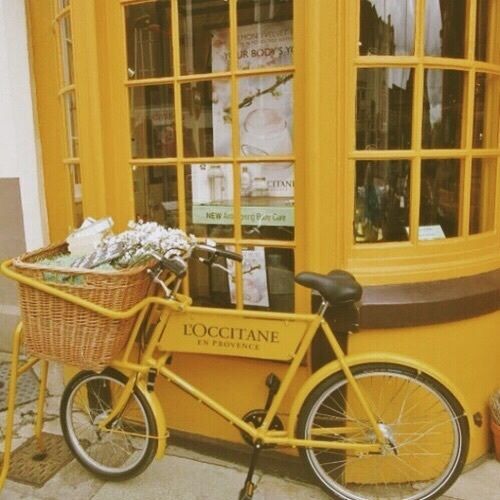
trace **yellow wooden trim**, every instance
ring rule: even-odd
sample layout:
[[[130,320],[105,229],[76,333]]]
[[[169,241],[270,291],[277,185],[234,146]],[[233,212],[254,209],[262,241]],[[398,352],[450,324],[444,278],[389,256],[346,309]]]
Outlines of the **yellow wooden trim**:
[[[183,157],[179,155],[178,157],[150,158],[134,158],[129,160],[129,165],[156,165],[173,164],[180,162],[184,164],[201,163],[212,163],[216,164],[225,163],[229,164],[234,163],[270,163],[295,162],[295,156],[248,156],[244,157],[240,156],[234,158],[230,156],[226,157],[225,156],[199,157]]]

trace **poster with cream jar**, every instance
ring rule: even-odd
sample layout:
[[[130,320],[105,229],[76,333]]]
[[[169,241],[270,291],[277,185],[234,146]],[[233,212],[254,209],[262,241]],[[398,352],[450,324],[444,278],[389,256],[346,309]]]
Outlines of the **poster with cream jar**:
[[[252,158],[253,162],[241,164],[240,178],[242,202],[242,225],[294,226],[294,168],[291,162],[265,162],[265,156],[288,156],[293,154],[293,84],[292,75],[286,72],[238,78],[239,102],[240,154]],[[232,223],[233,214],[233,172],[231,164],[217,165],[192,165],[193,223],[200,224]],[[282,21],[238,27],[238,45],[239,67],[244,69],[260,67],[284,66],[292,64],[292,21]],[[212,108],[213,148],[214,155],[219,157],[232,156],[230,101],[230,88],[225,80],[214,79],[213,84]],[[212,71],[224,71],[227,66],[229,38],[227,28],[212,31]],[[214,211],[219,212],[217,217],[213,217]]]

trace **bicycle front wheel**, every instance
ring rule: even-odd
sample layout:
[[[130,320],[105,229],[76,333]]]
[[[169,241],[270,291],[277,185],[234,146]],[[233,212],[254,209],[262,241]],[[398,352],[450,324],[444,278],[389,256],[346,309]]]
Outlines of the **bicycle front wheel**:
[[[123,410],[104,430],[97,425],[108,417],[124,388],[127,381],[126,377],[118,371],[108,368],[100,374],[86,371],[78,373],[67,385],[62,397],[60,413],[62,430],[67,444],[80,463],[90,471],[103,479],[116,481],[128,479],[141,473],[150,463],[154,457],[158,444],[157,439],[149,436],[157,436],[157,426],[150,406],[140,391],[135,388]]]
[[[353,367],[351,371],[373,413],[386,442],[379,454],[352,450],[336,450],[321,448],[302,448],[301,453],[312,473],[324,489],[336,498],[347,500],[386,499],[429,500],[438,497],[455,481],[464,466],[468,450],[469,436],[468,422],[463,409],[453,395],[440,383],[428,375],[411,368],[394,364],[372,363]],[[300,413],[297,428],[297,437],[304,439],[332,440],[337,443],[368,444],[377,442],[376,436],[357,398],[343,373],[336,373],[319,384],[307,398]]]

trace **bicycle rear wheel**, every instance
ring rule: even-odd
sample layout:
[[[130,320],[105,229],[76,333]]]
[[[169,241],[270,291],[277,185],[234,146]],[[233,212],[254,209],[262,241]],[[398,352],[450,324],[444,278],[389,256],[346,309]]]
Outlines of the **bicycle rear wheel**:
[[[462,408],[456,399],[444,386],[428,375],[411,368],[394,364],[372,363],[352,367],[352,373],[375,416],[382,434],[386,437],[387,443],[381,453],[365,453],[353,451],[327,450],[323,448],[302,448],[301,453],[312,473],[324,489],[336,498],[351,500],[384,499],[428,500],[438,497],[455,481],[465,464],[469,441],[469,431],[467,419]],[[331,376],[318,385],[307,398],[301,410],[297,426],[297,437],[349,443],[376,443],[375,433],[342,371]],[[346,433],[328,433],[328,427],[346,427]]]
[[[150,436],[157,436],[157,426],[150,406],[140,391],[135,388],[123,411],[111,422],[108,429],[101,430],[98,425],[111,413],[112,407],[125,387],[127,378],[118,371],[108,368],[99,374],[85,370],[77,374],[66,387],[61,400],[60,412],[62,429],[67,444],[80,463],[90,471],[103,479],[116,481],[128,479],[141,473],[150,463],[154,457],[158,444],[157,440]]]

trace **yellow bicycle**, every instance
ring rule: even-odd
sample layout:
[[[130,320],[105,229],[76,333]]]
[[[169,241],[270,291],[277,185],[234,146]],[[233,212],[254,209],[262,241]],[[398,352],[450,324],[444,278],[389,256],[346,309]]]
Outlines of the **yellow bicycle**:
[[[350,330],[357,330],[357,305],[363,290],[350,273],[336,270],[327,275],[303,272],[296,276],[296,283],[319,292],[323,300],[316,314],[280,313],[195,307],[189,297],[179,293],[181,282],[186,274],[189,258],[166,260],[158,257],[158,264],[152,271],[153,279],[164,292],[166,297],[149,296],[128,311],[120,312],[109,310],[14,272],[9,262],[2,264],[2,272],[14,279],[114,319],[138,317],[122,356],[102,372],[80,371],[68,382],[62,397],[60,411],[61,424],[67,444],[83,466],[106,480],[124,480],[141,473],[153,459],[164,455],[168,433],[163,412],[154,392],[156,376],[161,375],[241,430],[242,438],[254,448],[249,469],[239,500],[251,499],[255,488],[252,478],[260,451],[266,447],[279,446],[297,448],[313,476],[333,498],[355,500],[380,498],[422,500],[437,498],[457,479],[466,461],[469,443],[470,418],[451,383],[430,367],[410,358],[384,353],[345,356],[324,315],[330,306],[347,310],[351,316]],[[240,356],[288,362],[289,366],[282,380],[272,373],[267,379],[269,394],[265,408],[251,411],[241,418],[174,372],[171,362],[177,352]],[[283,401],[318,329],[323,332],[337,359],[311,375],[294,397],[289,412],[280,414]],[[228,271],[223,259],[242,260],[239,254],[207,244],[195,244],[189,253],[190,257]],[[143,337],[139,361],[133,361],[136,343]]]

